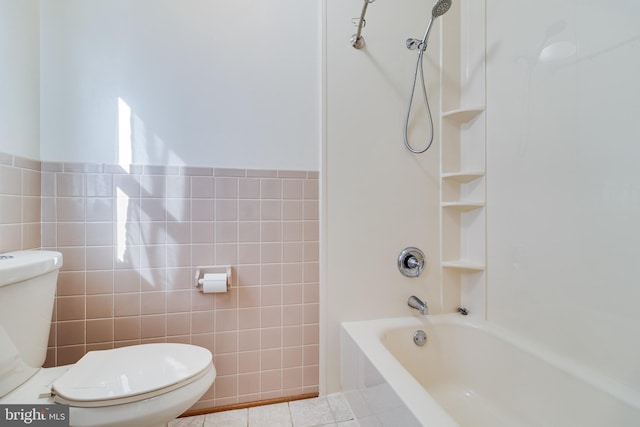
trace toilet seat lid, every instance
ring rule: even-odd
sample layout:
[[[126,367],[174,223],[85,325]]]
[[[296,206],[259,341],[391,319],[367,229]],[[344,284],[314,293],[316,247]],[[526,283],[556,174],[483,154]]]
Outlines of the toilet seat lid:
[[[173,389],[181,383],[190,381],[212,365],[212,356],[210,351],[201,347],[187,344],[166,343],[129,346],[110,350],[91,351],[84,356],[63,375],[52,384],[54,393],[68,403],[76,402],[83,406],[89,404],[93,405],[101,402],[107,406],[110,401],[136,397],[143,398],[150,393],[169,388]]]

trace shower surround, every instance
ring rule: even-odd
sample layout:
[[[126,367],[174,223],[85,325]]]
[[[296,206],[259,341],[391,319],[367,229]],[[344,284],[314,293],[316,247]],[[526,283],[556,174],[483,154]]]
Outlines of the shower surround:
[[[319,212],[318,203],[318,171],[253,170],[195,167],[131,165],[125,168],[109,164],[40,162],[3,154],[0,158],[0,196],[3,200],[1,233],[2,251],[42,247],[63,252],[64,265],[60,274],[46,367],[76,362],[85,352],[147,342],[184,342],[200,345],[212,351],[217,371],[216,382],[192,409],[199,410],[240,403],[317,393],[319,324],[318,307]],[[227,294],[202,294],[195,289],[194,273],[197,265],[229,265],[233,267],[232,286]]]

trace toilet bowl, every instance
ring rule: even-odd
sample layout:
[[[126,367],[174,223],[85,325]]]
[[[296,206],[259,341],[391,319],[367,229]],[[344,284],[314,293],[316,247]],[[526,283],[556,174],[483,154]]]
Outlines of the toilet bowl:
[[[51,368],[41,368],[27,381],[0,400],[0,404],[69,404],[70,426],[133,427],[147,427],[166,426],[168,421],[174,419],[195,403],[209,388],[215,379],[216,373],[209,351],[200,347],[184,344],[145,344],[109,350],[89,352],[75,364]]]
[[[58,271],[63,262],[61,254],[49,251],[22,251],[0,255],[0,404],[61,404],[69,406],[69,425],[80,427],[163,427],[194,404],[213,384],[216,374],[210,351],[201,347],[187,344],[169,343],[145,344],[106,350],[88,352],[76,364],[50,368],[43,368]]]

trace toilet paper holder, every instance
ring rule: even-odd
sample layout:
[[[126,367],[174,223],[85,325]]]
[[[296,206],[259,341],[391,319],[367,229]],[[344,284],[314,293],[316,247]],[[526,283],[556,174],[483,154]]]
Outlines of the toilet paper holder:
[[[195,286],[201,290],[203,285],[204,275],[207,274],[226,273],[226,280],[227,288],[229,288],[231,279],[231,266],[197,266],[195,274]]]

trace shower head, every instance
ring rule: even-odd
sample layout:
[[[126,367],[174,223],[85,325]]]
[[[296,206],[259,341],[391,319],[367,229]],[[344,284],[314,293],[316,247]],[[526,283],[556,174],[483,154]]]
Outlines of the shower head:
[[[444,14],[448,11],[452,4],[452,0],[438,0],[434,6],[432,10],[432,18],[436,18]]]
[[[417,39],[407,39],[406,44],[407,48],[411,50],[416,49],[420,52],[424,52],[427,48],[427,44],[431,29],[434,22],[438,17],[446,13],[450,8],[452,4],[452,0],[438,0],[435,4],[432,9],[432,16],[429,21],[427,27],[425,34],[421,41]]]

